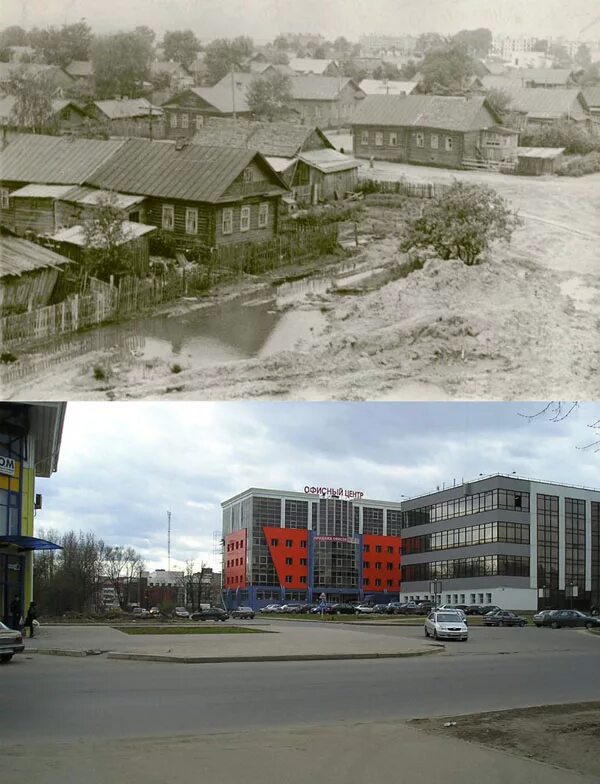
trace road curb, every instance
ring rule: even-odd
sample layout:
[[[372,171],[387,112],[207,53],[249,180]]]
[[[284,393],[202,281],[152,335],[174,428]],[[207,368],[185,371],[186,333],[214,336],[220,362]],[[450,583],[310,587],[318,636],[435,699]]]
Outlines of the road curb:
[[[26,654],[31,654],[33,653],[38,654],[62,656],[80,657],[84,657],[91,654],[87,651],[81,650],[59,649],[26,648],[24,652]]]
[[[107,658],[121,660],[169,662],[176,663],[231,663],[254,662],[299,661],[315,661],[404,658],[424,656],[444,652],[445,645],[432,645],[425,649],[417,649],[393,653],[361,653],[321,654],[297,654],[281,655],[216,657],[206,656],[181,656],[152,654],[108,652]]]

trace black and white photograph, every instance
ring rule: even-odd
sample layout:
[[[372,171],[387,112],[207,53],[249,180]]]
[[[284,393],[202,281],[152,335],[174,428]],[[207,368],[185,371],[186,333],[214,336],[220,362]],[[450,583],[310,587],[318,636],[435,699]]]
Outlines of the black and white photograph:
[[[0,19],[0,782],[42,784],[307,784],[596,784],[600,779],[600,10],[598,0],[322,0],[1,0]]]

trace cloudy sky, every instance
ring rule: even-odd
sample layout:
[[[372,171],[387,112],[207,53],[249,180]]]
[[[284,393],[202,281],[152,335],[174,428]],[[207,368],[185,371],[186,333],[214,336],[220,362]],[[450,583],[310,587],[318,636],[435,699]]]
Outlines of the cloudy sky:
[[[221,530],[220,502],[252,486],[302,492],[305,485],[327,485],[363,491],[368,499],[397,500],[435,490],[435,486],[498,472],[594,487],[599,486],[600,452],[582,449],[595,435],[588,425],[600,419],[600,404],[583,404],[563,422],[553,423],[545,416],[531,421],[520,414],[536,414],[544,404],[430,403],[85,403],[71,402],[67,408],[58,472],[50,479],[38,480],[38,491],[44,494],[43,510],[37,514],[37,529],[93,531],[108,544],[132,546],[142,554],[150,568],[166,568],[167,508],[172,510],[172,563],[182,567],[188,558],[220,567],[213,555],[213,534]]]
[[[327,0],[194,0],[130,0],[126,4],[111,0],[100,3],[95,0],[2,0],[2,25],[19,24],[26,27],[73,23],[84,17],[94,29],[100,32],[131,28],[139,24],[147,24],[161,34],[168,29],[191,28],[202,39],[246,34],[259,41],[271,39],[281,32],[319,32],[328,38],[344,35],[356,41],[362,32],[416,33],[431,31],[453,33],[463,28],[487,27],[499,33],[576,37],[582,29],[600,14],[598,0],[493,0]]]

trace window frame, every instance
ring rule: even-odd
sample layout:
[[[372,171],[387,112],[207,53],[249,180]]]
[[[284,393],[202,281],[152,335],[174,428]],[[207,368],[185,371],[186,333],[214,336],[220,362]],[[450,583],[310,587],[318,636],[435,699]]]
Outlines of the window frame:
[[[194,208],[186,207],[185,220],[185,233],[189,235],[198,235],[198,209]],[[193,222],[193,232],[190,228],[189,218],[193,216],[194,221]]]
[[[375,134],[375,146],[383,146],[384,140],[384,133],[381,131],[376,131]]]
[[[361,139],[360,144],[365,146],[369,144],[369,132],[368,130],[365,130],[361,131]]]
[[[163,204],[162,207],[161,226],[164,231],[174,231],[175,227],[175,206],[172,204]],[[170,226],[165,224],[169,221],[165,219],[170,215]]]
[[[269,219],[269,202],[262,202],[259,204],[258,219],[258,228],[267,228]]]
[[[240,233],[246,233],[250,231],[251,223],[251,209],[250,205],[243,205],[240,210]]]
[[[0,188],[0,209],[10,209],[10,192],[8,188]]]
[[[233,234],[233,208],[223,208],[222,212],[221,229],[223,235],[228,236]]]

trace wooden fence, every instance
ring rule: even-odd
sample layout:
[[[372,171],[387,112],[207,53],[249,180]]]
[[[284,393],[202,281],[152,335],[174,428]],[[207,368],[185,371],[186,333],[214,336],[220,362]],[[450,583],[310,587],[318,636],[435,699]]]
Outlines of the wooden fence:
[[[215,282],[234,278],[244,274],[256,274],[285,265],[298,264],[332,251],[337,247],[338,229],[337,223],[301,230],[299,229],[264,243],[224,246],[211,251],[204,263],[179,267],[160,276],[143,278],[123,277],[116,286],[92,278],[85,294],[76,294],[57,304],[34,309],[26,313],[10,315],[0,318],[0,344],[4,353],[53,339],[115,319],[136,315],[157,305],[168,302],[189,293],[208,290]]]
[[[448,189],[449,185],[445,183],[431,182],[411,182],[404,180],[390,181],[376,180],[368,179],[361,179],[359,184],[361,189],[365,194],[372,193],[384,193],[404,195],[417,198],[435,198],[443,193]]]

